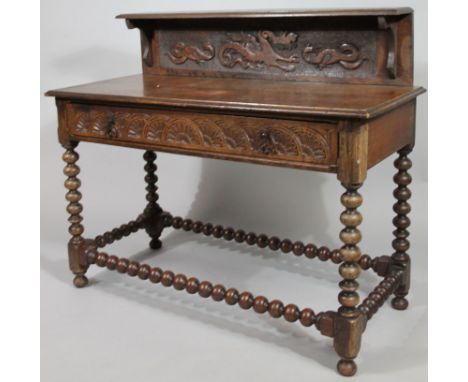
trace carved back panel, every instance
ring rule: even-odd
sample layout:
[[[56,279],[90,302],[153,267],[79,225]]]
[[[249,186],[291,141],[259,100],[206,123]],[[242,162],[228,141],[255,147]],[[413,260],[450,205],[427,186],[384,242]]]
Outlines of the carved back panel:
[[[248,18],[230,18],[228,14],[211,18],[209,13],[187,19],[187,15],[175,15],[158,19],[156,15],[146,18],[141,15],[124,15],[130,28],[139,28],[141,32],[143,70],[144,74],[244,78],[263,78],[283,80],[305,80],[327,82],[362,83],[405,85],[413,84],[412,13],[386,14],[379,15],[375,10],[368,15],[364,13],[337,16],[293,14],[289,17],[279,19],[253,14]]]

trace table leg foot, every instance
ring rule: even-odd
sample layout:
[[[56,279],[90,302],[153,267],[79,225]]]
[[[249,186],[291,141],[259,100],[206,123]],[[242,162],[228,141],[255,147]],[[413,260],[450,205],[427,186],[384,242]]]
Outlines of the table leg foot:
[[[82,288],[88,285],[88,278],[83,274],[78,274],[74,276],[73,282],[74,286],[78,288]]]
[[[337,364],[337,371],[343,376],[347,376],[349,377],[355,375],[357,370],[357,366],[355,362],[352,360],[340,359]]]
[[[157,238],[153,238],[150,242],[149,247],[154,250],[160,249],[162,247],[162,243],[160,239]]]
[[[397,310],[406,310],[409,304],[408,300],[406,298],[396,296],[398,297],[394,297],[391,302],[392,307]]]

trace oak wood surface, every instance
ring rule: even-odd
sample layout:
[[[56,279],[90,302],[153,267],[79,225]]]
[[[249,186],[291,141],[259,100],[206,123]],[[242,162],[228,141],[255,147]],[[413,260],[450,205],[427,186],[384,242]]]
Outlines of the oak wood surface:
[[[350,185],[362,184],[366,177],[368,165],[367,161],[368,149],[368,123],[352,123],[348,121],[344,121],[340,126],[339,139],[338,174],[338,178],[343,184]]]
[[[91,138],[99,139],[104,143],[115,141],[128,144],[137,143],[145,143],[153,145],[154,149],[165,148],[176,150],[182,147],[195,153],[202,152],[217,154],[227,154],[235,157],[269,159],[325,166],[335,166],[337,153],[337,132],[336,123],[317,121],[301,121],[240,116],[221,116],[211,113],[192,113],[180,111],[176,112],[167,110],[162,111],[146,108],[113,107],[97,105],[93,106],[71,103],[67,107],[67,129],[74,139]]]
[[[157,15],[151,14],[127,15],[126,24],[129,29],[140,29],[142,68],[144,74],[201,77],[268,79],[283,81],[305,81],[335,83],[379,84],[409,86],[413,84],[413,16],[411,8],[398,9],[324,10],[296,12],[272,12],[202,13],[191,15],[182,13]]]
[[[46,95],[64,99],[92,102],[105,102],[178,107],[216,111],[222,113],[234,113],[247,114],[258,113],[277,113],[310,117],[373,118],[410,101],[425,91],[422,87],[315,83],[307,82],[281,82],[270,80],[235,79],[223,78],[201,78],[166,76],[133,75],[50,91]]]
[[[75,286],[82,287],[88,283],[85,273],[92,264],[179,290],[235,305],[277,318],[282,316],[289,322],[299,321],[306,327],[313,325],[323,334],[334,338],[334,347],[340,358],[336,369],[344,376],[355,375],[356,361],[366,323],[393,292],[392,306],[398,310],[407,309],[410,283],[409,233],[410,161],[408,157],[414,144],[416,99],[425,89],[413,86],[413,17],[411,8],[387,9],[330,9],[295,11],[218,12],[210,13],[122,14],[128,27],[140,29],[142,74],[49,91],[45,95],[57,97],[59,141],[66,150],[64,156],[70,232],[69,257]],[[340,199],[345,209],[339,217],[344,226],[339,235],[343,245],[339,250],[241,230],[172,216],[159,205],[155,155],[154,151],[160,151],[319,171],[335,172],[346,190]],[[150,248],[161,248],[160,233],[168,227],[283,252],[338,264],[340,277],[339,310],[316,313],[312,310],[274,300],[203,281],[98,251],[97,250],[144,228],[151,238]],[[81,141],[144,149],[147,207],[136,219],[90,239],[83,238],[81,199],[77,147]],[[400,154],[396,161],[395,190],[393,255],[374,258],[361,254],[359,226],[363,218],[358,209],[364,200],[358,191],[366,178],[367,170],[396,151]],[[359,306],[358,281],[361,270],[371,269],[384,278]]]
[[[368,125],[368,168],[372,167],[395,152],[407,145],[413,145],[415,137],[415,123],[416,109],[415,100],[390,112],[371,120]]]
[[[409,7],[402,7],[398,8],[351,9],[321,9],[309,10],[289,11],[279,10],[249,11],[227,12],[221,12],[177,13],[139,13],[121,14],[115,17],[122,20],[122,18],[129,19],[192,19],[215,18],[247,18],[274,17],[283,18],[306,17],[316,17],[355,16],[397,16],[412,13],[413,9]]]

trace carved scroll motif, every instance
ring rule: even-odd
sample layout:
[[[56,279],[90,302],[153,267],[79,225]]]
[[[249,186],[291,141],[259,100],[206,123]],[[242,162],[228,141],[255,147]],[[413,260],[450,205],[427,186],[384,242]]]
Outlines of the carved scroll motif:
[[[226,33],[228,39],[220,42],[217,48],[212,42],[206,42],[200,47],[179,41],[173,46],[170,52],[166,53],[172,63],[180,66],[190,60],[199,64],[212,60],[216,57],[221,65],[227,68],[232,68],[239,66],[245,70],[254,69],[261,69],[266,67],[277,68],[286,72],[291,72],[295,70],[300,62],[301,53],[297,43],[299,36],[291,32],[275,33],[271,31],[264,30],[256,32],[236,32]],[[337,64],[348,70],[354,70],[359,68],[367,58],[363,56],[359,48],[350,43],[344,42],[337,48],[322,48],[308,44],[302,51],[302,58],[306,63],[314,65],[320,70],[333,65]],[[284,51],[290,51],[288,56]]]
[[[255,34],[235,33],[227,33],[230,40],[222,45],[219,50],[218,56],[220,63],[224,66],[231,68],[238,64],[245,69],[259,69],[265,66],[276,67],[284,71],[294,71],[299,60],[299,56],[295,55],[283,56],[275,51],[272,44],[284,45],[287,47],[292,47],[298,36],[296,34],[285,32],[281,35],[277,35],[270,31],[260,31]]]
[[[178,116],[144,113],[132,113],[124,111],[108,112],[94,110],[90,111],[77,109],[73,114],[70,121],[72,133],[79,135],[101,138],[105,137],[128,141],[151,142],[169,146],[185,146],[204,150],[237,153],[241,155],[286,157],[292,160],[307,161],[313,161],[317,163],[323,163],[330,161],[330,138],[328,128],[293,124],[289,122],[275,122],[271,125],[265,126],[260,125],[255,121],[234,118],[230,120],[206,117],[190,116]],[[108,133],[110,120],[117,133],[111,137]]]
[[[202,49],[195,46],[186,45],[185,43],[181,42],[177,42],[170,52],[166,54],[174,64],[180,65],[184,63],[188,60],[194,61],[197,63],[208,61],[214,58],[215,54],[215,49],[213,45],[209,42],[203,44]]]
[[[303,50],[303,59],[307,62],[311,64],[317,65],[320,70],[321,70],[327,66],[338,63],[346,69],[357,69],[363,62],[367,58],[362,58],[358,48],[351,44],[343,43],[339,48],[335,49],[329,48],[319,49],[309,45]]]

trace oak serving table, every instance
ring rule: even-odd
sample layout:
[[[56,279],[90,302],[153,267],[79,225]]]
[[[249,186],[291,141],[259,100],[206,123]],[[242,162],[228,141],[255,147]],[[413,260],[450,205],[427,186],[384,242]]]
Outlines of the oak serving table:
[[[314,325],[322,334],[334,338],[334,347],[340,358],[336,369],[343,375],[351,377],[357,370],[355,361],[367,322],[392,294],[392,308],[406,310],[410,279],[409,235],[410,161],[408,157],[414,145],[416,97],[425,89],[413,86],[413,14],[410,8],[389,9],[183,14],[131,14],[116,16],[126,20],[127,27],[140,30],[143,74],[135,75],[47,92],[57,99],[59,141],[63,145],[69,218],[71,238],[68,245],[69,261],[76,288],[87,285],[86,270],[92,264],[165,286],[248,309],[309,327]],[[334,250],[314,245],[176,217],[165,211],[158,203],[155,151],[166,152],[334,173],[345,190],[341,198],[344,210],[339,218],[344,226],[339,236],[344,246]],[[144,228],[151,238],[150,248],[159,249],[161,230],[170,227],[271,250],[339,264],[340,277],[337,311],[319,312],[229,288],[104,253],[100,248]],[[147,206],[135,220],[90,239],[84,238],[80,187],[77,146],[82,141],[144,149]],[[369,168],[397,152],[395,183],[393,254],[376,257],[363,254],[359,248],[362,198],[359,191]],[[383,278],[372,292],[360,302],[357,281],[360,272],[371,269]]]

